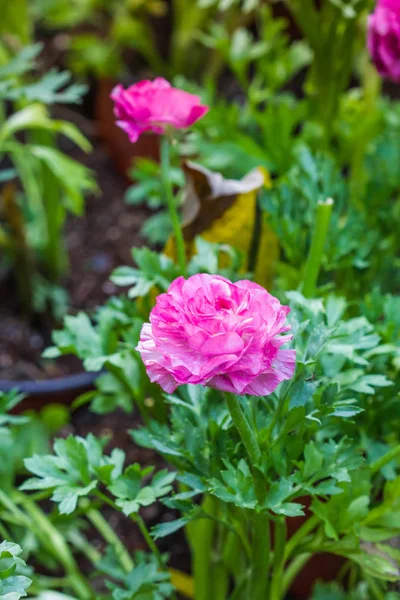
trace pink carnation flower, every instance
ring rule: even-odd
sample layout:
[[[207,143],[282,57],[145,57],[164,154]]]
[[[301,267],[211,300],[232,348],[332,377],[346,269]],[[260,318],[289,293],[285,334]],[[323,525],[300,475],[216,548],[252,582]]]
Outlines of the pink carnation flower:
[[[158,134],[163,134],[167,126],[179,129],[189,127],[208,111],[208,107],[201,104],[200,97],[170,86],[168,81],[162,78],[157,78],[153,81],[144,80],[124,89],[122,85],[117,85],[110,95],[115,104],[114,111],[117,118],[116,124],[127,133],[131,142],[136,142],[142,133],[146,131],[151,131]]]
[[[369,16],[368,25],[368,48],[374,63],[379,73],[383,76],[397,83],[400,83],[400,0],[378,0],[375,11]]]
[[[167,392],[171,393],[181,384],[201,384],[224,391],[258,396],[271,394],[279,383],[292,377],[295,369],[295,350],[280,348],[293,337],[279,335],[291,329],[286,323],[286,316],[290,310],[259,285],[246,280],[233,283],[219,275],[199,274],[188,278],[179,277],[170,286],[167,292],[158,296],[156,304],[150,315],[150,322],[143,325],[137,350],[141,353],[150,380],[157,383]]]

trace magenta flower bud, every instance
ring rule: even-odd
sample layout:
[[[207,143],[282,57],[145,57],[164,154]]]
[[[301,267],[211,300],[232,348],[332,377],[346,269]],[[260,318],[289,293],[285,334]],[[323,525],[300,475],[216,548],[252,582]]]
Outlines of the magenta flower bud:
[[[382,76],[395,82],[400,84],[400,0],[378,0],[375,11],[369,16],[368,23],[368,48],[373,61],[378,71]]]
[[[136,142],[143,132],[148,131],[158,134],[163,134],[168,127],[178,129],[187,128],[202,117],[208,110],[208,106],[202,105],[199,97],[179,89],[171,87],[168,81],[162,78],[157,78],[153,81],[144,80],[124,89],[122,85],[117,85],[111,93],[111,97],[114,102],[114,112],[117,119],[116,124],[127,133],[131,142]]]
[[[245,280],[233,283],[220,275],[198,274],[188,278],[178,277],[170,286],[167,292],[158,296],[156,304],[150,315],[150,322],[143,325],[137,349],[140,353],[151,381],[156,382],[167,392],[171,393],[181,384],[199,384],[223,391],[258,396],[271,394],[281,381],[292,378],[295,368],[295,349],[281,349],[282,345],[292,339],[291,335],[279,335],[291,329],[285,319],[290,310],[258,284]]]

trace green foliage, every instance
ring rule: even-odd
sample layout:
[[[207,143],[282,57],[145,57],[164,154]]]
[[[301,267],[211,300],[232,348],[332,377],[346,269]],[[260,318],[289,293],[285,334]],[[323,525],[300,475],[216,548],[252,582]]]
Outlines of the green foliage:
[[[123,286],[133,286],[128,293],[128,297],[133,298],[146,296],[154,287],[161,291],[166,291],[170,284],[179,274],[179,269],[172,260],[163,254],[158,254],[145,247],[132,249],[132,255],[134,260],[137,264],[139,268],[123,267],[118,267],[112,274],[111,279],[116,285]]]
[[[157,472],[152,479],[149,485],[143,486],[143,481],[153,470],[152,466],[141,470],[141,466],[136,463],[127,468],[124,473],[115,480],[109,488],[110,492],[117,498],[116,503],[125,515],[128,516],[139,511],[140,507],[152,505],[159,498],[168,494],[172,489],[171,484],[175,478],[175,473],[164,470]]]
[[[16,544],[4,541],[0,545],[0,600],[18,600],[23,597],[27,596],[26,590],[29,588],[32,582],[27,576],[15,574],[17,569],[25,566],[25,562],[18,556],[22,553],[22,549]]]
[[[313,593],[312,600],[369,600],[371,592],[367,582],[363,582],[358,585],[356,589],[346,592],[339,584],[335,583],[324,584],[320,583],[316,585]],[[391,592],[383,593],[381,596],[382,600],[398,600],[400,596],[397,592],[393,591]]]
[[[24,395],[19,393],[17,390],[11,390],[10,392],[6,392],[0,391],[0,428],[6,425],[15,424],[21,424],[27,421],[26,417],[22,416],[10,415],[9,412],[13,409],[24,399]]]
[[[323,155],[313,155],[306,146],[298,150],[297,162],[272,190],[265,192],[262,199],[262,206],[266,210],[268,221],[276,232],[283,251],[282,261],[279,265],[279,285],[287,289],[294,289],[301,280],[304,267],[304,258],[308,251],[317,203],[327,198],[332,198],[334,203],[328,238],[322,259],[321,283],[330,286],[334,285],[349,299],[356,297],[370,289],[371,283],[384,287],[397,282],[396,265],[391,258],[393,249],[391,240],[394,232],[385,233],[377,221],[377,212],[365,213],[351,205],[349,188],[332,159]],[[377,243],[381,249],[377,261]],[[349,276],[352,271],[357,272],[357,277]]]
[[[150,1],[136,0],[70,2],[47,0],[32,3],[39,25],[68,32],[67,61],[79,75],[113,76],[126,67],[123,59],[134,51],[154,73],[176,76],[175,84],[199,95],[212,109],[187,135],[181,134],[170,178],[180,207],[184,180],[177,158],[194,156],[203,165],[235,179],[257,166],[269,171],[273,187],[260,191],[260,207],[279,240],[280,258],[276,266],[275,293],[288,304],[297,358],[296,375],[266,398],[235,397],[261,458],[250,461],[244,439],[220,391],[185,385],[165,397],[149,380],[136,349],[142,324],[147,321],[157,293],[163,293],[181,272],[170,257],[145,248],[133,249],[134,266],[121,266],[112,274],[112,282],[126,289],[126,296],[111,299],[92,314],[68,315],[45,355],[50,361],[71,353],[81,359],[86,370],[99,373],[96,388],[77,399],[74,408],[90,402],[93,411],[103,414],[118,408],[140,411],[141,425],[131,433],[134,443],[160,454],[169,467],[157,472],[150,465],[126,464],[125,452],[117,448],[105,453],[106,440],[73,436],[58,438],[49,454],[48,440],[65,421],[65,412],[53,406],[38,417],[8,415],[20,398],[16,393],[0,394],[0,528],[40,564],[40,573],[32,576],[38,599],[59,598],[159,600],[175,596],[172,587],[183,575],[166,572],[167,559],[152,541],[184,529],[191,551],[196,598],[284,598],[294,578],[314,554],[329,553],[345,559],[341,577],[349,589],[336,584],[316,584],[313,600],[397,599],[390,586],[399,581],[400,489],[400,412],[399,197],[399,103],[376,98],[379,86],[363,51],[367,0],[290,1],[286,3],[305,39],[293,42],[287,20],[274,17],[273,7],[251,0]],[[52,71],[32,77],[40,47],[34,44],[9,59],[8,46],[0,47],[0,98],[11,104],[0,124],[0,149],[5,161],[0,172],[4,202],[12,216],[0,229],[0,246],[22,275],[31,264],[35,275],[29,284],[37,305],[44,308],[59,297],[51,286],[63,271],[58,249],[66,213],[82,214],[85,193],[96,189],[90,172],[58,151],[57,138],[60,133],[87,152],[90,146],[74,125],[52,119],[45,104],[78,101],[83,91],[65,72]],[[132,173],[136,182],[127,192],[126,201],[135,205],[146,203],[154,213],[141,230],[153,244],[163,245],[171,235],[157,163],[139,159]],[[198,239],[186,273],[220,273],[235,281],[246,258],[229,246]],[[328,232],[317,265],[318,286],[308,293],[304,282],[316,227],[318,207],[330,197],[334,201]],[[139,529],[153,556],[135,554],[133,559],[109,521],[109,512],[118,510]],[[156,49],[153,24],[167,9],[172,28],[167,51]],[[148,531],[141,514],[158,501],[174,513]],[[19,551],[8,550],[6,569],[0,568],[0,585],[12,580]],[[186,73],[214,81],[202,89],[178,76]],[[25,584],[5,595],[5,600],[15,600],[25,594]],[[17,39],[29,33],[29,24],[21,19],[21,27],[14,27]],[[305,79],[304,99],[283,90],[298,90],[298,81]],[[83,575],[74,557],[82,553],[89,566]],[[16,489],[24,465],[34,475]],[[107,544],[92,544],[93,527]],[[359,78],[363,87],[344,90]],[[15,254],[15,239],[27,254]],[[264,578],[270,589],[259,593]],[[49,497],[59,506],[49,511]]]
[[[136,566],[129,574],[125,575],[117,583],[108,582],[108,586],[112,593],[113,600],[162,600],[165,598],[170,598],[173,590],[168,573],[159,570],[159,566],[154,557],[137,552],[135,555],[135,560]],[[115,576],[115,570],[111,569],[108,573],[114,578]]]
[[[123,452],[117,449],[113,450],[110,456],[103,456],[103,450],[104,442],[89,434],[87,438],[70,436],[66,439],[59,439],[55,441],[54,446],[55,456],[45,455],[35,455],[25,460],[25,467],[37,477],[26,480],[22,485],[21,490],[54,489],[52,499],[59,504],[61,514],[70,514],[75,510],[79,498],[89,495],[99,484],[109,485],[121,475],[125,457]]]
[[[86,86],[81,84],[71,84],[71,74],[66,71],[61,72],[54,69],[50,70],[34,82],[25,82],[21,81],[21,76],[29,74],[35,67],[35,62],[43,47],[40,43],[34,45],[25,47],[5,64],[0,67],[0,100],[4,100],[32,102],[40,102],[44,104],[65,103],[81,103],[83,94],[86,92]]]
[[[151,71],[160,75],[172,76],[184,71],[192,74],[195,69],[201,74],[201,61],[206,53],[196,38],[197,30],[203,28],[215,11],[199,6],[195,3],[182,6],[180,0],[175,0],[172,6],[164,0],[114,0],[110,2],[103,0],[85,0],[81,2],[69,2],[65,0],[33,0],[33,12],[36,20],[48,30],[67,30],[72,37],[67,54],[67,63],[74,72],[80,75],[93,74],[98,77],[112,77],[121,73],[128,65],[125,58],[126,51],[134,51]],[[172,30],[166,42],[169,60],[165,60],[164,47],[158,48],[157,41],[157,24],[165,15],[170,20]],[[192,60],[187,61],[188,54]]]
[[[86,370],[93,372],[105,370],[96,381],[96,390],[88,392],[76,400],[76,406],[90,402],[92,411],[102,414],[110,412],[120,406],[125,412],[131,413],[135,405],[146,419],[149,414],[161,419],[165,418],[165,409],[159,387],[149,382],[140,356],[135,349],[138,343],[141,327],[147,318],[151,306],[150,295],[167,290],[170,284],[179,274],[179,269],[170,258],[144,247],[133,249],[132,255],[138,267],[121,266],[116,269],[111,278],[115,284],[124,287],[132,286],[127,293],[127,297],[112,298],[95,312],[92,319],[85,313],[65,317],[63,329],[53,332],[53,345],[42,354],[45,358],[53,360],[63,355],[73,354],[81,359]],[[242,256],[232,248],[223,244],[212,244],[198,237],[195,242],[197,251],[192,258],[188,266],[189,274],[204,272],[212,273],[219,271],[223,275],[233,280],[240,278],[239,271],[242,265]],[[221,256],[228,257],[230,265],[223,269],[219,268]]]
[[[238,27],[231,33],[224,22],[216,22],[212,24],[207,34],[202,34],[200,38],[205,45],[221,55],[224,61],[228,65],[247,94],[247,102],[256,105],[269,99],[311,61],[311,52],[305,42],[291,42],[287,32],[288,23],[286,19],[280,18],[272,18],[272,9],[267,6],[261,6],[256,12],[256,33],[252,34],[247,27]],[[248,12],[255,7],[254,1],[252,7],[246,7]],[[250,76],[250,69],[254,69],[254,75]],[[224,8],[229,8],[226,2]]]
[[[87,153],[92,147],[74,124],[64,121],[52,119],[46,104],[79,102],[86,87],[79,85],[68,85],[71,76],[65,72],[50,71],[38,79],[32,81],[32,72],[35,68],[35,62],[42,45],[28,46],[0,67],[0,100],[9,100],[12,104],[11,114],[7,117],[4,111],[0,117],[0,151],[3,163],[0,168],[2,180],[8,183],[2,190],[3,200],[2,220],[0,224],[0,243],[5,249],[2,258],[12,265],[14,271],[22,307],[27,313],[42,312],[60,296],[56,285],[64,271],[67,264],[63,239],[63,228],[68,212],[81,215],[83,211],[85,193],[96,191],[96,185],[91,173],[87,168],[67,156],[57,148],[57,136],[62,134]]]
[[[59,504],[60,514],[70,514],[74,512],[80,498],[88,496],[103,484],[116,499],[116,504],[126,516],[139,512],[140,507],[151,505],[159,498],[169,493],[175,474],[160,470],[147,485],[143,485],[145,479],[154,469],[149,467],[142,470],[138,464],[129,465],[123,472],[125,453],[119,449],[113,449],[109,457],[102,454],[105,442],[90,434],[85,438],[70,436],[66,439],[57,439],[54,443],[55,456],[49,455],[35,455],[25,460],[25,467],[36,476],[25,481],[20,490],[52,490],[52,500]]]
[[[84,368],[90,371],[107,370],[96,381],[96,390],[86,394],[77,400],[77,405],[91,401],[91,409],[98,413],[107,413],[119,406],[127,413],[132,412],[135,403],[141,412],[149,412],[160,416],[164,413],[160,405],[161,395],[158,387],[150,383],[139,355],[135,349],[139,340],[140,329],[147,314],[146,309],[124,297],[111,299],[94,314],[94,324],[85,313],[66,317],[64,321],[64,328],[53,333],[54,346],[45,351],[44,357],[54,359],[61,355],[74,354],[82,360]]]
[[[125,197],[126,203],[135,205],[146,204],[155,214],[148,217],[142,227],[141,231],[151,244],[165,244],[172,232],[169,217],[165,208],[165,204],[160,175],[160,168],[158,163],[149,159],[139,158],[135,161],[135,165],[130,175],[135,182],[127,191]],[[172,184],[180,189],[184,184],[184,178],[181,168],[174,167],[169,170],[169,176]],[[179,204],[180,196],[177,194],[176,199]]]

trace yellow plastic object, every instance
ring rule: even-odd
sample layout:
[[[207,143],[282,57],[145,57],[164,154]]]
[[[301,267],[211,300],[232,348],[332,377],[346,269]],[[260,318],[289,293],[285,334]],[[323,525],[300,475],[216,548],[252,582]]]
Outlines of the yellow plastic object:
[[[249,191],[240,192],[240,182],[237,182],[238,194],[233,194],[229,192],[223,193],[225,182],[229,187],[230,180],[219,181],[218,186],[220,194],[210,202],[210,192],[214,175],[202,169],[211,184],[207,189],[203,182],[197,186],[196,192],[200,207],[190,223],[183,226],[188,261],[195,251],[193,231],[209,242],[228,244],[238,249],[247,257],[251,246],[255,223],[257,194],[262,184]],[[264,213],[258,216],[261,220],[261,234],[256,266],[254,274],[255,281],[267,288],[271,287],[276,263],[279,256],[279,248],[277,238],[266,221]],[[219,203],[226,202],[229,197],[230,203],[222,214],[218,214],[210,223],[210,214],[213,210],[213,203]],[[171,237],[167,242],[164,252],[170,256],[175,256],[174,242]],[[258,169],[262,174],[265,187],[270,188],[271,184],[269,173],[263,168]],[[195,186],[191,180],[191,193]],[[222,263],[221,267],[228,266]],[[227,263],[230,258],[226,257]]]
[[[169,571],[171,577],[171,581],[174,586],[179,593],[183,595],[190,600],[194,598],[194,582],[192,577],[180,571],[170,568]]]

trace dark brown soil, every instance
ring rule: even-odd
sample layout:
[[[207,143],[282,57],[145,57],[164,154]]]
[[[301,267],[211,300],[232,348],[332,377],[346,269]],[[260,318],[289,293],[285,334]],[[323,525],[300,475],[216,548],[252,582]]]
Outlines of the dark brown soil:
[[[146,216],[146,209],[126,206],[123,197],[129,182],[115,167],[96,131],[95,123],[86,119],[76,111],[63,107],[55,111],[57,118],[64,118],[77,124],[80,129],[90,140],[94,149],[91,154],[86,155],[70,143],[64,141],[63,149],[71,156],[93,170],[99,189],[98,194],[87,198],[85,217],[81,218],[70,218],[67,225],[66,236],[70,266],[69,272],[64,284],[68,294],[72,313],[82,309],[91,310],[119,291],[109,280],[109,275],[116,266],[131,263],[131,248],[143,244],[139,231]],[[48,316],[33,324],[21,317],[11,279],[0,272],[0,380],[37,379],[58,377],[80,370],[80,361],[67,358],[55,363],[41,360],[41,353],[51,342],[51,330],[55,325]]]

